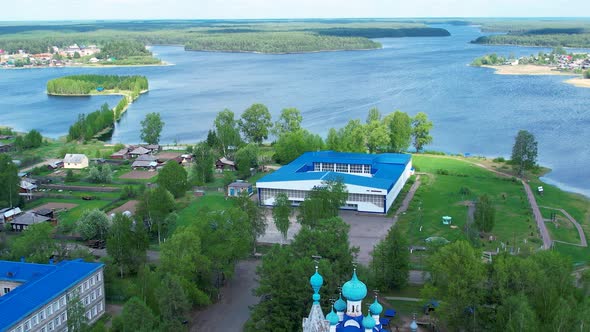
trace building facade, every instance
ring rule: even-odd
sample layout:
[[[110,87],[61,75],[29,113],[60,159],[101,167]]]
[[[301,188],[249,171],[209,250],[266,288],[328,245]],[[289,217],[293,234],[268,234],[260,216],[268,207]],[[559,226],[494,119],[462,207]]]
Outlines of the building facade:
[[[327,151],[305,153],[291,163],[264,177],[256,183],[260,204],[266,206],[272,206],[277,195],[282,192],[286,193],[293,205],[298,206],[313,188],[321,186],[328,180],[341,179],[345,185],[348,192],[348,198],[343,208],[362,212],[381,213],[387,213],[392,204],[408,179],[413,174],[411,156],[407,154],[377,154],[343,153]]]
[[[71,261],[63,261],[57,264],[38,264],[19,262],[0,261],[0,332],[36,332],[67,331],[68,307],[77,296],[83,307],[89,325],[95,322],[105,313],[105,302],[103,268],[103,263],[89,263],[79,260]]]
[[[88,167],[89,165],[89,160],[87,156],[83,154],[66,154],[63,161],[63,167],[66,169],[83,169]]]

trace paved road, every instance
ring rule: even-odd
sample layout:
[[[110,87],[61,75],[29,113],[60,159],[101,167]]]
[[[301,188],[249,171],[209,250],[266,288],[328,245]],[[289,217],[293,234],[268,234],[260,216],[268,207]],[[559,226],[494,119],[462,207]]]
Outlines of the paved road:
[[[580,246],[582,247],[586,247],[588,246],[586,236],[581,225],[566,211],[563,209],[554,208],[543,206],[545,208],[559,211],[563,213],[570,221],[576,228],[579,234],[580,238]]]
[[[258,284],[255,273],[256,267],[262,262],[259,260],[247,260],[237,263],[236,270],[233,279],[223,288],[221,300],[202,311],[196,312],[193,316],[190,332],[209,332],[242,331],[244,325],[250,317],[250,306],[254,305],[258,302],[258,298],[253,295],[252,291],[256,288]]]
[[[552,244],[552,240],[551,239],[542,215],[533,192],[532,191],[529,184],[523,180],[521,180],[526,192],[529,203],[532,209],[533,213],[535,219],[543,241],[543,249],[550,249]]]

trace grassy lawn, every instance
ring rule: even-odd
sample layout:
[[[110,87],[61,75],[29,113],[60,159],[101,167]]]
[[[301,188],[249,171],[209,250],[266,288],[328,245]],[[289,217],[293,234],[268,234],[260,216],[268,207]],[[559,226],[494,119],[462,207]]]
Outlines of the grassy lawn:
[[[233,205],[233,200],[225,198],[224,193],[216,192],[207,192],[205,196],[198,197],[191,201],[188,206],[182,209],[177,212],[179,217],[178,226],[185,226],[190,224],[194,219],[193,217],[199,214],[203,209],[214,210],[221,210],[229,208]]]
[[[499,247],[501,242],[511,244],[516,238],[517,244],[523,251],[526,247],[530,250],[539,246],[529,240],[537,238],[536,230],[522,185],[509,179],[499,177],[484,169],[462,160],[425,155],[413,155],[413,163],[417,170],[431,174],[421,177],[422,184],[415,196],[406,214],[400,217],[399,225],[408,235],[411,245],[422,245],[427,237],[438,236],[443,237],[450,241],[467,238],[463,230],[467,221],[468,209],[463,202],[476,200],[479,195],[488,194],[496,206],[496,225],[492,233],[496,237],[495,241],[490,242],[486,240],[482,242],[486,250],[494,250]],[[446,215],[451,216],[456,229],[442,224],[441,218]],[[467,189],[468,194],[461,194],[461,188]],[[528,240],[526,245],[524,239]]]
[[[46,198],[42,198],[30,204],[25,208],[30,209],[49,203],[68,203],[77,204],[77,206],[65,212],[63,212],[58,216],[59,223],[62,223],[67,226],[71,226],[77,221],[84,211],[97,208],[99,209],[104,207],[108,205],[111,201],[103,200],[95,200],[87,201],[80,199],[62,199]]]

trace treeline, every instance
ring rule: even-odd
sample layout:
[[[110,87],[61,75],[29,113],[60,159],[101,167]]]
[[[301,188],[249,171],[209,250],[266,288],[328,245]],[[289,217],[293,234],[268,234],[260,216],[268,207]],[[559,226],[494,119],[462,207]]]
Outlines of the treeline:
[[[482,260],[482,253],[474,248],[466,241],[458,241],[438,249],[428,260],[428,270],[431,274],[430,280],[423,290],[423,297],[437,299],[441,304],[437,311],[449,331],[587,331],[590,321],[590,273],[579,271],[581,277],[577,282],[574,278],[574,267],[569,259],[552,251],[540,252],[527,257],[515,256],[505,253],[495,256],[489,265]]]
[[[48,81],[47,86],[47,90],[48,94],[81,95],[89,94],[98,88],[102,88],[106,90],[119,90],[130,91],[134,93],[134,99],[138,96],[141,91],[148,89],[148,82],[146,76],[128,76],[106,75],[74,75],[55,79]]]
[[[99,59],[104,59],[113,58],[122,59],[134,56],[150,56],[151,58],[152,53],[146,49],[145,44],[138,41],[132,40],[127,40],[123,41],[112,41],[108,42],[101,46],[101,52],[95,56]]]
[[[492,53],[494,54],[485,55],[481,57],[476,58],[472,63],[471,65],[473,66],[494,65],[499,65],[503,64],[506,60],[506,58],[496,55],[498,54]]]
[[[104,103],[101,108],[87,115],[83,114],[80,114],[77,121],[69,128],[68,137],[68,141],[77,140],[84,140],[86,141],[92,139],[96,134],[113,125],[115,119],[114,116],[114,112],[110,109],[108,104]]]
[[[590,33],[582,33],[578,34],[510,34],[504,35],[482,36],[471,42],[473,43],[480,44],[505,45],[539,46],[546,47],[566,47],[585,48],[590,47]]]
[[[450,36],[451,34],[446,29],[438,28],[429,28],[425,27],[423,28],[340,28],[318,29],[313,29],[309,30],[322,35],[348,37],[382,38],[416,37],[431,37]]]
[[[269,53],[292,53],[337,50],[373,49],[382,47],[379,43],[360,37],[340,37],[323,35],[307,32],[261,32],[257,33],[234,33],[203,35],[188,41],[185,45],[185,50],[202,51],[254,52]]]

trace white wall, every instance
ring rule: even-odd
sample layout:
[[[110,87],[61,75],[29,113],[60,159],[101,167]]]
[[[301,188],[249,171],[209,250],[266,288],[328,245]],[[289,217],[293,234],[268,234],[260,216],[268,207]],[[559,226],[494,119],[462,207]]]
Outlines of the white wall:
[[[391,191],[387,194],[386,202],[387,211],[388,213],[389,209],[395,200],[405,184],[411,175],[412,161],[410,160],[400,177],[393,187]]]

